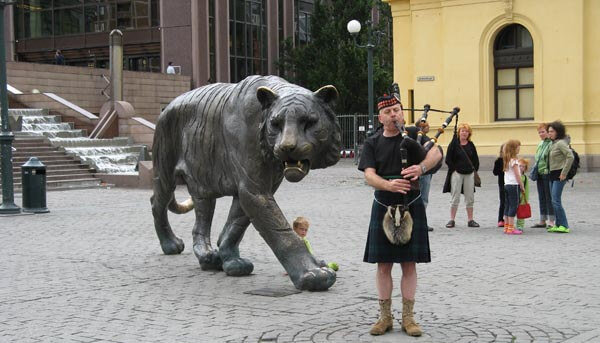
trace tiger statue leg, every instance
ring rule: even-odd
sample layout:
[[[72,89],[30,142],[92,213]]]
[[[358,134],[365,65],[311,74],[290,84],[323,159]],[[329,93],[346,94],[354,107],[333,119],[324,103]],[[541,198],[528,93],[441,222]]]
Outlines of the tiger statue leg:
[[[161,248],[166,255],[180,254],[183,251],[185,246],[183,241],[174,234],[171,228],[168,218],[168,206],[174,199],[175,182],[173,178],[168,175],[161,173],[159,177],[154,177],[153,184],[154,191],[151,199],[151,203],[155,229],[160,242]]]
[[[271,194],[263,194],[252,192],[242,187],[238,193],[240,204],[254,226],[269,246],[288,274],[297,289],[316,291],[326,290],[336,282],[336,272],[321,264],[313,255],[309,253],[304,242],[294,233],[274,198]]]
[[[217,249],[213,249],[210,238],[212,222],[213,218],[216,201],[214,198],[199,198],[193,195],[195,215],[196,218],[193,230],[193,251],[199,262],[202,270],[222,270],[222,263]]]
[[[251,274],[254,268],[253,264],[249,260],[240,257],[239,249],[239,245],[243,237],[246,230],[250,224],[250,220],[246,215],[240,205],[238,197],[234,197],[232,203],[226,223],[219,237],[217,244],[219,248],[219,255],[223,263],[223,269],[227,275],[234,276],[243,276]]]

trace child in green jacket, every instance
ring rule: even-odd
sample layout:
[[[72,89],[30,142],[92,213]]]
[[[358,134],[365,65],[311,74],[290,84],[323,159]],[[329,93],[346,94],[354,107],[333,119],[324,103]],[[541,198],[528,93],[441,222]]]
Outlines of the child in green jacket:
[[[521,174],[521,178],[525,189],[525,192],[520,195],[519,203],[522,204],[528,203],[529,195],[529,179],[526,173],[528,170],[529,164],[529,160],[521,158],[519,161],[519,166]],[[517,225],[516,225],[519,230],[523,231],[525,222],[525,219],[521,219],[517,218]]]
[[[306,237],[307,235],[310,224],[308,220],[304,217],[297,217],[293,223],[293,229],[298,236],[303,240],[306,246],[309,253],[314,254],[310,243]],[[335,271],[338,271],[339,267],[337,263],[333,262],[328,262],[327,266]]]

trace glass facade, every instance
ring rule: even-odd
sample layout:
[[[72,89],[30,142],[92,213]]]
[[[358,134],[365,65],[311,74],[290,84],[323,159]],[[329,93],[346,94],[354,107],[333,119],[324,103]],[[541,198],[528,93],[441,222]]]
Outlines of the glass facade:
[[[158,0],[18,0],[15,6],[15,35],[17,39],[24,39],[62,36],[98,32],[109,32],[114,29],[119,29],[123,30],[155,27],[159,26],[159,12]]]
[[[267,72],[267,61],[266,8],[266,0],[230,0],[229,5],[230,41],[230,82],[237,82],[249,75],[265,75]]]

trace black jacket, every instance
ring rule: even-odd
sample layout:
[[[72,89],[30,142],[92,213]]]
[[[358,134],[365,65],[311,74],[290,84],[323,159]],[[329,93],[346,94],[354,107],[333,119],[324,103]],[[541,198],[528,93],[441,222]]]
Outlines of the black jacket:
[[[443,193],[451,192],[451,176],[454,171],[463,174],[469,174],[479,169],[479,159],[475,145],[470,140],[466,145],[461,148],[457,135],[454,135],[449,145],[448,146],[445,161],[448,167],[446,178],[443,189]]]

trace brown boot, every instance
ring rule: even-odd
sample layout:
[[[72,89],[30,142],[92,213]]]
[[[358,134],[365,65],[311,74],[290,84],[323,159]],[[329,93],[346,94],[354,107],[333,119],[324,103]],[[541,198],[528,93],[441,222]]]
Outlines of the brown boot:
[[[378,320],[372,327],[370,331],[370,335],[382,335],[393,328],[393,317],[391,311],[391,299],[381,300],[380,298],[379,302],[380,310],[380,315]]]
[[[414,337],[422,335],[422,331],[418,324],[414,321],[413,314],[414,300],[410,300],[403,298],[402,322],[402,330],[406,332],[410,336],[414,336]]]

